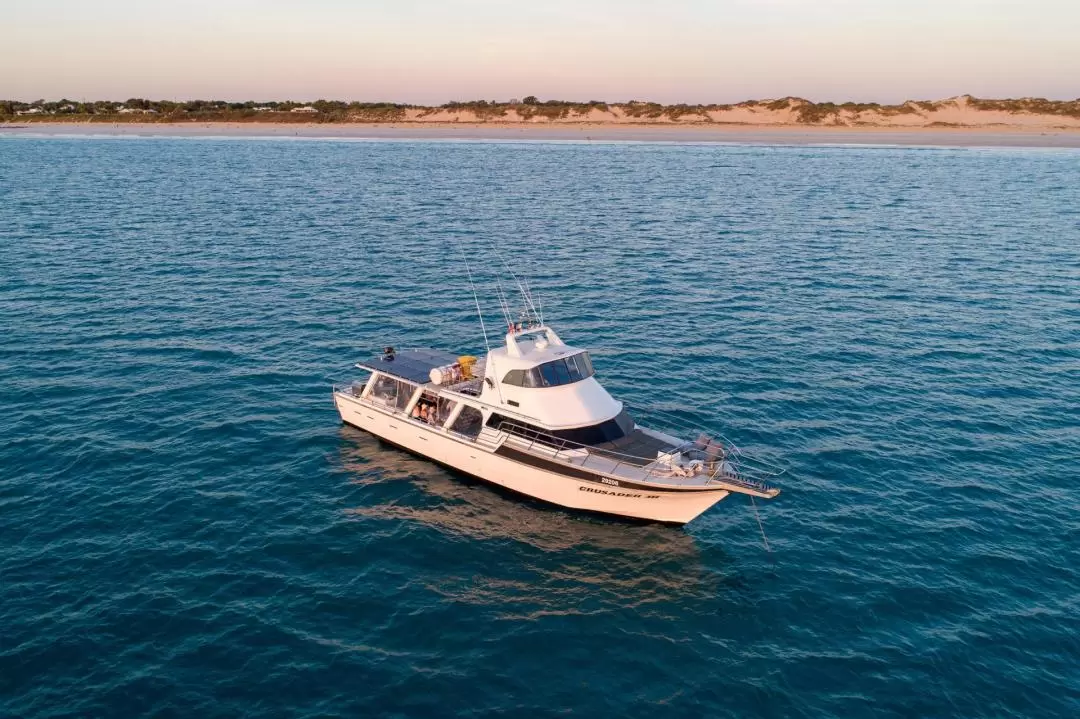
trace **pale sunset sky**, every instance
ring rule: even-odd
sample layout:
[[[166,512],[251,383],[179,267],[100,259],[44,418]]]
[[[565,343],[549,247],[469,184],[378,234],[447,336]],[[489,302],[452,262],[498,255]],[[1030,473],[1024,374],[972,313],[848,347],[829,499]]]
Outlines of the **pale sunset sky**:
[[[993,98],[1035,96],[1062,99],[1080,98],[1080,0],[294,0],[3,0],[0,4],[0,99],[226,99],[333,99],[438,104],[452,100],[522,98],[622,101],[639,98],[671,103],[727,102],[794,95],[814,100],[900,102],[907,99],[939,99],[965,93]]]

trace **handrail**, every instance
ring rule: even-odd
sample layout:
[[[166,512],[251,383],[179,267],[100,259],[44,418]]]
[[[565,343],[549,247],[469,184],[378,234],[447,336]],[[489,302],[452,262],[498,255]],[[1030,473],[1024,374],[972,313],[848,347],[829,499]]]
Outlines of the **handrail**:
[[[656,457],[646,457],[590,445],[559,437],[513,420],[503,418],[495,428],[485,424],[485,428],[529,441],[525,451],[532,452],[538,441],[553,451],[553,458],[571,465],[586,467],[591,459],[604,458],[615,462],[614,466],[593,468],[597,471],[618,477],[618,470],[625,464],[632,464],[636,469],[645,471],[641,481],[647,481],[658,471],[663,470]],[[706,476],[706,483],[713,482],[739,486],[764,493],[776,491],[757,475],[776,476],[752,466],[744,467],[745,458],[727,453],[729,449],[725,447],[725,455],[718,460],[712,473]],[[373,406],[377,404],[370,398],[361,397],[354,392],[356,384],[344,384],[334,383],[332,387],[334,392],[346,393],[357,400]],[[669,451],[675,453],[698,448],[697,441],[682,441]],[[575,462],[573,457],[560,456],[563,452],[585,450],[580,462]],[[450,428],[446,428],[449,433],[458,434]]]
[[[583,449],[587,451],[580,465],[583,469],[594,456],[617,455],[608,459],[614,459],[617,463],[612,467],[601,471],[615,475],[620,467],[630,459],[646,463],[655,462],[655,458],[651,459],[607,450],[598,450],[604,454],[594,455],[593,448],[587,445],[546,433],[510,420],[501,420],[496,429],[507,434],[530,440],[529,446],[524,450],[531,453],[538,439],[545,438],[544,444],[555,449],[553,457],[571,464],[575,464],[571,459],[558,457],[561,453],[569,448],[574,451]],[[652,469],[645,476],[646,481],[651,475]],[[509,431],[503,428],[510,427]]]
[[[555,450],[554,457],[558,459],[560,454],[568,449],[585,449],[587,453],[580,466],[585,467],[593,456],[605,457],[616,461],[615,466],[602,471],[616,476],[618,468],[632,460],[636,467],[643,470],[647,467],[643,480],[647,481],[659,468],[656,457],[644,457],[596,447],[558,437],[510,420],[501,420],[496,428],[498,431],[530,441],[526,452],[531,452],[538,440],[547,440],[542,443]],[[764,481],[756,477],[753,471],[749,471],[726,459],[721,459],[706,481],[715,482],[724,482],[763,492],[768,492],[773,489]],[[678,452],[696,446],[696,442],[686,441],[673,448],[671,452]],[[564,459],[569,465],[575,462]]]
[[[497,429],[502,432],[505,425],[514,428],[519,428],[522,432],[507,432],[523,438],[528,439],[530,435],[534,435],[530,446],[542,437],[557,443],[558,451],[562,451],[568,448],[592,450],[605,455],[614,455],[628,459],[643,460],[648,464],[657,461],[655,457],[647,457],[620,452],[578,442],[556,436],[521,424],[512,420],[503,420],[499,422]],[[675,451],[693,443],[694,442],[684,442],[677,446]],[[556,447],[555,443],[548,446]]]
[[[777,477],[786,473],[786,468],[756,456],[746,454],[731,440],[721,433],[693,423],[676,416],[665,410],[643,407],[631,407],[635,415],[647,414],[658,417],[660,426],[668,426],[681,433],[694,434],[704,434],[721,439],[729,462],[747,465],[746,468],[756,474],[760,474],[769,477]]]
[[[704,435],[721,440],[722,458],[709,480],[714,480],[722,472],[724,477],[757,489],[768,488],[765,480],[785,474],[784,468],[755,456],[748,456],[723,434],[691,423],[663,409],[634,407],[634,412],[659,418],[657,429],[669,428],[686,435]],[[527,451],[531,451],[538,441],[554,450],[554,457],[576,465],[572,459],[560,457],[562,453],[570,449],[587,451],[579,466],[586,466],[593,457],[605,457],[616,462],[615,466],[604,470],[614,475],[622,465],[630,463],[640,469],[647,467],[645,479],[651,477],[659,468],[656,457],[645,457],[572,441],[534,428],[512,419],[502,419],[495,430],[530,440]],[[333,391],[346,393],[359,400],[371,400],[355,394],[355,384],[333,384]],[[681,452],[698,446],[697,440],[682,440],[670,451]],[[471,396],[473,402],[494,410],[505,411]],[[456,394],[455,390],[448,385],[445,389]]]

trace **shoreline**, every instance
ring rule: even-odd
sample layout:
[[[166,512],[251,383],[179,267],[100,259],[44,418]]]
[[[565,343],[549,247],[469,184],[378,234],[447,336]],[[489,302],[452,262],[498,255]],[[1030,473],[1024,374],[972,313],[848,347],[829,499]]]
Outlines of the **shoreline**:
[[[429,140],[718,143],[791,145],[884,145],[961,147],[1015,147],[1080,148],[1080,129],[1030,128],[1011,126],[915,127],[719,124],[599,123],[561,124],[470,122],[311,123],[293,124],[248,122],[150,123],[57,123],[36,121],[0,125],[0,137],[26,136],[35,137],[119,137],[348,139],[365,140]]]

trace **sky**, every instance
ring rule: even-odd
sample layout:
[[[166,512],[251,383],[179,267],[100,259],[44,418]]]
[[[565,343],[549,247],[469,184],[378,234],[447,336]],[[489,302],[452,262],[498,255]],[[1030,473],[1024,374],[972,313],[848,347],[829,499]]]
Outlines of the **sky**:
[[[1080,0],[126,0],[0,0],[0,99],[150,99],[299,100],[330,99],[435,104],[456,100],[504,100],[534,95],[544,99],[713,103],[796,96],[816,101],[901,102],[908,99],[941,99],[966,93],[987,98],[1038,96],[1056,99],[1080,98]]]

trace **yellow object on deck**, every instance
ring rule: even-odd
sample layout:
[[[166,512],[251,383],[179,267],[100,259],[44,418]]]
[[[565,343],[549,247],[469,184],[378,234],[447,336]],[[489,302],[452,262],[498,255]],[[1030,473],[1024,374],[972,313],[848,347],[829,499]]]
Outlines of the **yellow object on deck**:
[[[462,370],[462,373],[465,379],[473,379],[474,375],[472,370],[478,359],[476,356],[464,355],[466,356],[459,356],[458,362]]]

